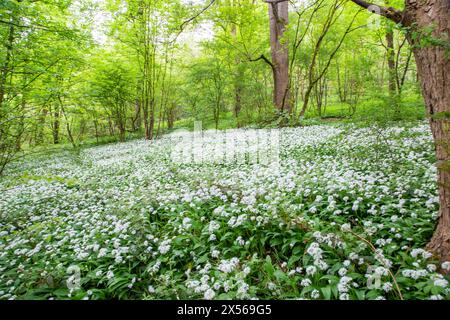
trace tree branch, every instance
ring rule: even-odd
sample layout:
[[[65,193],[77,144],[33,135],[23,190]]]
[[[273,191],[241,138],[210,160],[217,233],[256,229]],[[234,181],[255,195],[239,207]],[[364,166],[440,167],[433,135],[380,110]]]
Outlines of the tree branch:
[[[288,0],[265,0],[266,3],[275,4],[281,3],[283,2],[290,1]]]
[[[274,70],[275,68],[274,64],[269,60],[262,54],[259,58],[253,59],[249,59],[250,62],[255,62],[261,60],[262,60],[268,64],[269,64],[272,69]]]
[[[192,17],[184,21],[179,28],[180,28],[181,32],[184,31],[185,26],[196,19],[202,14],[210,8],[215,2],[215,0],[211,0],[209,4],[203,8],[197,13]]]
[[[350,0],[361,7],[366,9],[371,12],[387,18],[395,22],[396,23],[401,23],[403,19],[403,12],[394,8],[390,7],[388,8],[367,2],[363,0]]]
[[[33,22],[33,24],[29,25],[24,25],[10,21],[1,20],[0,18],[0,24],[5,24],[10,26],[14,26],[18,28],[25,29],[37,29],[50,32],[54,32],[59,33],[65,32],[69,29],[63,30],[65,29],[56,29]]]

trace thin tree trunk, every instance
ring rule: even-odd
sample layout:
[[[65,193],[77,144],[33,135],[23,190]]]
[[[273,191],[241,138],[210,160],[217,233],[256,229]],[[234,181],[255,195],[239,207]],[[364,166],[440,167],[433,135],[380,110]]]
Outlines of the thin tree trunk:
[[[273,102],[277,109],[282,112],[291,113],[292,106],[290,93],[289,74],[289,56],[288,41],[284,36],[289,20],[289,2],[276,0],[272,1],[267,0],[269,9],[270,29],[270,38],[272,61],[272,66],[274,83]]]
[[[52,128],[53,138],[53,143],[55,144],[59,144],[59,137],[60,119],[60,110],[58,105],[55,105],[55,108],[53,114],[53,124]]]
[[[235,70],[234,81],[235,96],[234,107],[234,115],[236,119],[237,127],[239,128],[241,127],[241,123],[239,117],[240,112],[242,108],[242,85],[241,83],[242,73],[240,69],[240,64],[241,62],[238,54],[235,55],[236,72]],[[231,29],[231,35],[234,42],[236,43],[237,39],[237,28],[236,24],[233,23]]]
[[[112,121],[110,117],[108,117],[108,125],[110,136],[114,136],[115,134],[114,126],[113,125]]]
[[[44,107],[39,113],[37,126],[36,131],[36,135],[35,144],[38,145],[42,144],[44,141],[44,127],[45,125],[47,112],[48,112],[46,108]]]
[[[96,142],[98,143],[99,141],[98,124],[98,120],[96,119],[95,118],[93,122],[95,131]]]
[[[396,71],[396,67],[394,41],[394,32],[391,26],[387,26],[386,31],[386,53],[388,68],[388,77],[389,97],[390,105],[394,110],[395,117],[399,117],[399,105],[397,99]]]
[[[66,129],[68,134],[69,140],[73,147],[76,148],[76,145],[75,140],[73,136],[69,121],[66,114],[63,102],[60,96],[58,96],[58,98],[61,108],[62,114],[63,114],[66,125]]]
[[[387,44],[386,48],[387,52],[387,58],[389,73],[389,93],[391,97],[394,97],[396,93],[396,82],[395,73],[396,75],[395,67],[395,63],[394,42],[394,34],[392,29],[387,29],[386,34],[386,40]]]

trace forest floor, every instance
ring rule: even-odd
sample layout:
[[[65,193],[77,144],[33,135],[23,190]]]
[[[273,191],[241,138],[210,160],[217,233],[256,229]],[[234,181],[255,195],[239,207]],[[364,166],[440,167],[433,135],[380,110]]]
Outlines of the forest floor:
[[[81,149],[77,152],[63,150],[50,155],[29,157],[10,166],[0,183],[0,299],[104,299],[108,298],[161,299],[226,299],[230,298],[309,299],[450,299],[449,279],[437,273],[438,268],[450,268],[450,262],[439,265],[430,254],[422,249],[432,235],[438,210],[438,203],[432,138],[427,123],[422,122],[382,128],[334,123],[297,128],[251,130],[207,131],[202,135],[187,132],[168,135],[154,142],[139,140]]]

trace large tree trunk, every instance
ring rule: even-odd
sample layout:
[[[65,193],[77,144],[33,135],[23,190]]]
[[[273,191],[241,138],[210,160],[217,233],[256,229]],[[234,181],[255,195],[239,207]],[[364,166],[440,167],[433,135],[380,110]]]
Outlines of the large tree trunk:
[[[430,0],[426,2],[421,2],[414,0],[407,0],[407,6],[405,12],[406,21],[411,25],[416,22],[419,38],[408,35],[408,39],[413,48],[417,66],[417,70],[427,111],[430,118],[430,124],[436,146],[440,207],[440,216],[437,228],[427,248],[434,253],[443,261],[450,261],[450,159],[450,59],[443,45],[436,44],[427,46],[421,45],[420,40],[424,35],[425,29],[433,25],[436,26],[431,36],[438,41],[442,41],[448,45],[450,32],[449,18],[450,14],[450,0]]]
[[[277,109],[284,112],[290,113],[292,107],[290,94],[289,71],[289,55],[288,42],[284,35],[289,21],[288,17],[289,11],[289,1],[271,0],[266,0],[267,3],[268,1],[270,25],[270,38],[274,84],[273,101]]]

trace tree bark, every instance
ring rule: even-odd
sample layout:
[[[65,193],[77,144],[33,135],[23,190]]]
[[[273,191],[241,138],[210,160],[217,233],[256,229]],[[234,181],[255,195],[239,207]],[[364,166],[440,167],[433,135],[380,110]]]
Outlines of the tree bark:
[[[55,144],[59,144],[59,137],[60,119],[60,110],[58,105],[56,103],[55,108],[55,109],[53,113],[53,126],[52,126],[53,142]]]
[[[450,261],[450,113],[450,60],[443,45],[436,44],[424,46],[420,42],[424,34],[424,29],[434,25],[436,26],[431,36],[438,41],[444,41],[449,45],[450,26],[449,22],[450,12],[450,2],[446,0],[433,0],[425,2],[421,2],[414,0],[407,0],[407,6],[405,12],[405,20],[411,24],[417,24],[419,38],[413,37],[409,34],[408,39],[412,46],[417,65],[417,70],[428,115],[430,116],[430,124],[436,146],[440,208],[440,215],[437,227],[427,249],[433,252],[443,261]]]
[[[387,42],[386,49],[387,58],[389,73],[389,93],[391,97],[395,96],[396,92],[396,80],[395,76],[396,72],[395,68],[396,68],[395,62],[394,45],[394,35],[393,30],[388,27],[386,31],[386,44]]]
[[[67,116],[61,96],[58,96],[58,100],[60,104],[61,110],[61,112],[64,117],[67,132],[69,140],[73,147],[76,148],[76,143],[72,133],[69,120]],[[58,125],[59,127],[59,124]]]
[[[99,120],[95,119],[93,121],[95,132],[96,141],[98,144],[99,140],[98,124],[98,121]]]
[[[234,82],[235,95],[234,108],[234,115],[236,119],[237,127],[239,128],[241,127],[241,123],[239,117],[242,107],[242,91],[243,91],[241,82],[242,78],[242,73],[240,69],[240,64],[241,62],[238,54],[236,54],[235,57],[236,71],[235,69]],[[237,28],[236,24],[232,24],[231,29],[231,33],[234,43],[236,43],[237,35]]]
[[[284,36],[289,20],[289,2],[286,0],[266,0],[269,8],[270,30],[270,38],[272,61],[272,65],[274,83],[273,102],[277,109],[282,112],[290,113],[292,108],[291,102],[289,76],[289,56],[288,41]]]
[[[36,130],[35,145],[39,145],[43,144],[44,140],[44,129],[47,113],[48,112],[46,108],[44,107],[43,109],[39,111],[37,124],[36,126]]]
[[[140,130],[141,128],[141,102],[139,98],[138,97],[135,101],[135,113],[133,118],[132,116],[132,131],[135,132]]]

